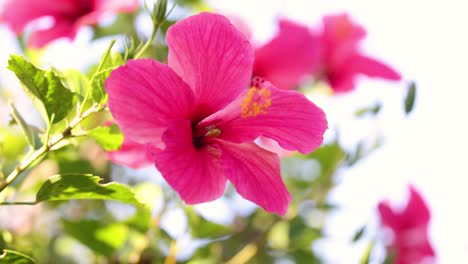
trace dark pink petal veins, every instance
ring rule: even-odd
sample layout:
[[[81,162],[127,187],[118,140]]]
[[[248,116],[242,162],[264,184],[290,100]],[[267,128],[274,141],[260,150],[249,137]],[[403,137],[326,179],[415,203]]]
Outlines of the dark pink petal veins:
[[[201,148],[194,148],[192,140],[192,129],[189,120],[178,120],[171,123],[171,124],[163,136],[166,147],[163,151],[156,150],[152,155],[155,160],[156,166],[171,187],[176,190],[184,201],[189,204],[195,204],[210,201],[220,197],[224,193],[226,184],[226,179],[223,173],[220,159],[221,151],[217,145],[207,145]]]
[[[132,60],[112,72],[106,82],[106,90],[109,96],[109,107],[112,114],[122,130],[125,136],[141,144],[149,143],[157,147],[162,147],[161,137],[171,120],[182,119],[189,119],[194,109],[194,97],[193,93],[186,83],[171,69],[166,65],[150,59],[141,59],[139,60]]]
[[[222,140],[217,140],[222,150],[221,160],[223,165],[226,178],[230,180],[235,187],[237,191],[242,197],[255,203],[262,207],[267,211],[283,215],[286,213],[291,197],[282,180],[280,174],[280,161],[277,155],[261,148],[253,143],[236,144]]]
[[[201,13],[178,22],[169,29],[167,35],[167,41],[169,49],[168,62],[169,66],[176,71],[194,91],[199,108],[203,108],[202,112],[206,113],[205,116],[222,108],[228,104],[247,88],[252,70],[253,58],[253,52],[248,40],[223,16],[209,13]]]
[[[268,43],[260,47],[255,50],[255,59],[254,63],[253,76],[259,76],[266,79],[276,86],[282,89],[292,89],[297,87],[303,78],[313,73],[319,65],[320,59],[320,41],[319,37],[310,31],[306,26],[300,25],[288,20],[282,19],[279,24],[279,33]]]
[[[281,147],[290,150],[297,150],[303,153],[308,153],[320,146],[323,140],[323,135],[327,127],[327,121],[324,112],[299,92],[279,89],[267,82],[263,82],[259,87],[253,86],[226,108],[218,112],[201,122],[201,125],[207,125],[217,121],[218,126],[222,132],[219,138],[239,143],[252,141],[260,136],[264,136],[273,139],[279,143]]]

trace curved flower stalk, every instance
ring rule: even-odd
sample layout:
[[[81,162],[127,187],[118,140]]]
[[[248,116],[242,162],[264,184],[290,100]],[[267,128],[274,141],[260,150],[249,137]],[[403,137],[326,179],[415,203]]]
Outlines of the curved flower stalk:
[[[409,187],[410,196],[406,207],[402,210],[394,210],[386,200],[379,203],[378,208],[380,215],[382,225],[393,232],[392,241],[387,245],[389,254],[395,254],[394,264],[407,264],[428,263],[423,261],[435,258],[435,253],[429,240],[428,230],[431,214],[429,209],[421,195],[416,190],[413,186]]]
[[[106,83],[106,89],[109,95],[109,108],[126,137],[140,144],[144,144],[159,170],[167,181],[189,205],[218,199],[224,192],[228,179],[242,196],[269,211],[282,215],[286,213],[291,197],[281,178],[279,157],[255,144],[254,140],[261,135],[275,140],[285,149],[309,153],[322,143],[327,124],[324,112],[298,92],[279,89],[263,79],[255,78],[250,82],[253,62],[253,51],[247,39],[224,16],[208,13],[202,13],[177,22],[168,30],[167,41],[169,48],[168,65],[149,59],[132,60],[112,73]]]
[[[138,0],[6,0],[3,6],[3,11],[1,15],[2,21],[8,25],[17,35],[22,34],[28,24],[32,24],[33,27],[28,40],[28,45],[32,47],[40,48],[54,40],[60,38],[74,39],[80,26],[97,24],[100,19],[107,14],[131,12],[135,11],[138,7]],[[44,29],[38,28],[34,21],[40,18],[47,18],[52,18],[53,21],[51,26]]]

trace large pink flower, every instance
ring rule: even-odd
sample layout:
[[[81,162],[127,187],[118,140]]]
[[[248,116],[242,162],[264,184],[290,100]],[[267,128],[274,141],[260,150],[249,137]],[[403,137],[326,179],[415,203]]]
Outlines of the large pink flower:
[[[279,32],[271,41],[255,49],[255,58],[253,71],[253,75],[262,77],[268,80],[277,87],[284,89],[293,89],[297,87],[305,77],[312,75],[319,65],[320,53],[320,39],[317,34],[312,32],[309,28],[305,26],[286,19],[279,20]]]
[[[261,148],[254,143],[255,139],[262,135],[276,140],[283,148],[308,153],[322,144],[322,137],[327,125],[323,111],[297,92],[278,89],[268,82],[255,78],[249,87],[253,62],[253,51],[247,39],[223,16],[207,13],[202,13],[178,22],[168,30],[167,41],[169,48],[168,65],[149,59],[133,60],[112,72],[106,83],[110,110],[125,135],[138,143],[146,145],[157,167],[167,181],[180,195],[185,202],[192,204],[214,200],[224,193],[227,179],[231,182],[243,197],[256,203],[268,211],[280,214],[285,214],[291,198],[281,178],[279,156]]]
[[[393,252],[395,254],[395,264],[415,264],[422,263],[426,259],[430,259],[434,257],[435,253],[430,243],[428,235],[428,228],[431,215],[429,209],[420,194],[410,185],[410,197],[406,207],[402,210],[394,210],[386,200],[379,203],[378,208],[380,215],[382,225],[392,231],[392,240],[388,246],[389,253]]]
[[[29,45],[35,47],[42,47],[51,41],[62,37],[70,39],[74,38],[79,27],[83,25],[94,24],[104,15],[108,13],[127,12],[131,12],[137,9],[138,5],[138,0],[6,0],[1,16],[3,21],[9,25],[16,34],[21,34],[27,25],[39,18],[49,17],[53,19],[53,23],[50,28],[42,29],[36,28],[32,30],[31,34],[28,41]]]
[[[325,79],[334,91],[339,93],[346,92],[353,90],[355,86],[355,78],[360,74],[370,77],[381,78],[396,81],[401,79],[400,74],[385,64],[362,54],[359,48],[359,44],[366,34],[364,28],[352,22],[347,14],[341,14],[337,15],[331,15],[323,17],[323,29],[321,35],[321,49],[322,54],[321,65],[318,72],[316,73],[317,77]]]

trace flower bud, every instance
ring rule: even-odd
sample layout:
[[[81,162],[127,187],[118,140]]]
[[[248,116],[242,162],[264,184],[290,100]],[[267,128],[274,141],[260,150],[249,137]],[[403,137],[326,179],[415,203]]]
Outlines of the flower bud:
[[[157,1],[154,5],[154,6],[152,14],[152,19],[155,24],[158,24],[165,20],[166,15],[167,5],[167,0],[157,0]]]

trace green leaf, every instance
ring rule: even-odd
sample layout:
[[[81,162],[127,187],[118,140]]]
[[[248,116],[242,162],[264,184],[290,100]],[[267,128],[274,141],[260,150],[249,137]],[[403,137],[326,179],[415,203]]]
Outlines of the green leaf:
[[[146,233],[149,229],[151,224],[151,209],[156,201],[162,199],[162,191],[160,187],[156,185],[148,183],[142,183],[134,187],[136,196],[141,203],[145,204],[145,206],[137,208],[136,213],[131,217],[125,220],[125,223],[130,227],[142,233]]]
[[[21,253],[15,251],[4,249],[2,255],[0,255],[0,264],[35,264],[36,262],[30,257]]]
[[[359,109],[355,112],[355,116],[360,117],[364,116],[368,114],[373,115],[377,115],[380,111],[382,107],[382,103],[380,102],[376,102],[374,105],[366,107]]]
[[[226,235],[230,234],[232,231],[230,226],[226,226],[212,222],[208,221],[201,216],[196,213],[192,208],[187,208],[186,213],[187,211],[188,221],[191,228],[191,233],[193,237],[198,238],[219,238]]]
[[[128,229],[124,224],[114,223],[110,224],[106,224],[93,220],[84,220],[76,222],[66,221],[68,220],[62,220],[63,227],[68,234],[95,252],[107,256],[111,256],[114,252],[122,247],[127,239]]]
[[[34,132],[31,126],[26,123],[26,122],[17,110],[14,105],[10,102],[9,105],[10,106],[11,114],[16,123],[21,129],[22,130],[27,142],[33,149],[37,149],[37,146],[36,141],[38,141],[38,135],[34,133]]]
[[[325,263],[315,255],[309,250],[296,250],[298,251],[294,251],[292,255],[293,255],[296,264],[297,263],[318,264]]]
[[[36,203],[47,201],[54,201],[80,199],[114,200],[138,206],[142,205],[135,197],[134,193],[128,186],[114,182],[103,184],[98,183],[102,179],[97,176],[86,174],[63,174],[50,177],[40,188],[36,196]]]
[[[111,54],[111,50],[116,40],[113,40],[106,51],[103,55],[100,61],[97,69],[91,78],[91,86],[92,88],[91,95],[94,101],[98,103],[104,103],[107,99],[107,94],[105,91],[105,82],[108,77],[112,71],[119,66],[123,65],[124,63],[123,59],[119,53]]]
[[[323,235],[321,230],[317,228],[309,227],[304,221],[301,217],[295,217],[290,223],[289,235],[291,247],[303,249],[309,249],[313,241],[322,237]]]
[[[413,110],[416,97],[416,84],[413,80],[413,82],[411,82],[408,88],[407,94],[406,94],[404,102],[404,106],[405,112],[407,115],[413,111],[411,110]]]
[[[56,123],[64,119],[72,108],[74,103],[74,96],[72,92],[65,88],[60,78],[52,71],[45,71],[37,68],[32,64],[24,59],[23,57],[12,54],[8,63],[8,69],[15,73],[17,77],[23,84],[26,92],[32,99],[45,119],[50,122],[53,114],[54,116],[52,123]]]
[[[374,241],[371,241],[366,248],[366,249],[363,256],[361,258],[360,264],[369,264],[371,259],[371,254],[374,247]]]
[[[90,88],[90,83],[88,77],[80,72],[76,70],[66,70],[68,71],[61,72],[66,83],[70,90],[79,95],[81,100],[83,99],[86,93]]]
[[[363,236],[366,230],[366,225],[365,225],[361,227],[357,230],[352,239],[352,242],[356,242],[360,240]]]
[[[118,126],[114,123],[113,125],[105,127],[98,127],[90,131],[88,134],[91,137],[100,145],[107,151],[111,151],[119,149],[123,141],[123,135],[120,130]]]

